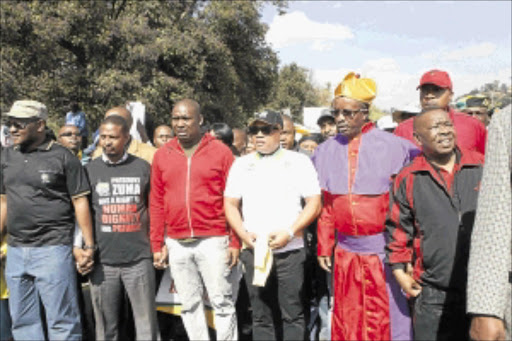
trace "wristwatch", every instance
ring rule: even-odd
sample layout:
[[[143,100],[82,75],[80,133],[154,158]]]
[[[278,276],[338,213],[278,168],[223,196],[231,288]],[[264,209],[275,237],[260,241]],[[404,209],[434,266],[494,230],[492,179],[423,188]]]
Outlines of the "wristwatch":
[[[97,249],[97,245],[84,245],[83,248],[84,250],[91,249],[91,250],[96,251]]]

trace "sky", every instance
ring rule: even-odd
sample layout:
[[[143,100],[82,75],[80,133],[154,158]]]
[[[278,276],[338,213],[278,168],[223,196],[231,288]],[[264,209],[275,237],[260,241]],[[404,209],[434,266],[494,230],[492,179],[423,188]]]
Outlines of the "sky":
[[[281,66],[294,62],[312,71],[313,80],[317,86],[324,86],[329,82],[335,87],[349,71],[355,71],[363,77],[373,78],[377,82],[378,92],[374,104],[384,110],[414,106],[418,105],[418,92],[416,88],[423,73],[431,69],[440,69],[449,72],[453,83],[454,98],[495,80],[510,85],[512,73],[512,18],[512,1],[289,1],[285,15],[279,15],[275,7],[265,4],[262,13],[262,19],[269,27],[265,39],[278,54]]]

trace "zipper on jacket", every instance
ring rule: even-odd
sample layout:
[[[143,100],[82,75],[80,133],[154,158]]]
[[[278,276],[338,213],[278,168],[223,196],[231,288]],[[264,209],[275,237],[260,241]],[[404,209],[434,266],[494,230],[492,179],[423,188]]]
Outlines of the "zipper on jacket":
[[[189,227],[191,234],[191,238],[194,238],[194,233],[192,228],[191,219],[190,197],[190,185],[191,165],[191,156],[187,158],[187,176],[186,187],[185,196],[188,220]]]

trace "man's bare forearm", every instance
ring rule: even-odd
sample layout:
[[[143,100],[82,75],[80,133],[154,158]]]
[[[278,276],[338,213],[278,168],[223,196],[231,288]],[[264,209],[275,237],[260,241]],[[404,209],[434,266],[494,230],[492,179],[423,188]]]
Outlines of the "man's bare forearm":
[[[80,228],[82,232],[83,239],[86,245],[90,246],[94,245],[93,231],[92,222],[89,205],[88,199],[85,195],[77,198],[73,198],[73,202],[75,213],[76,219]]]
[[[7,216],[7,200],[5,195],[0,195],[0,237],[3,236],[5,229],[6,222]]]
[[[238,236],[242,236],[245,232],[243,226],[243,222],[239,208],[240,200],[232,198],[224,198],[224,207],[225,211],[226,219],[228,223]]]

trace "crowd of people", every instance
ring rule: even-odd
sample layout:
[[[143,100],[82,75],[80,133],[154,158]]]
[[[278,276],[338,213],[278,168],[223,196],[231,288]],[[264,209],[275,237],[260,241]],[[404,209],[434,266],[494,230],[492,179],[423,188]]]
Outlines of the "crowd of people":
[[[491,114],[486,96],[468,96],[452,108],[453,88],[448,72],[431,69],[421,77],[418,87],[421,110],[379,127],[369,119],[370,107],[377,93],[375,81],[350,72],[337,86],[330,109],[322,112],[317,122],[320,133],[297,137],[292,117],[270,110],[255,115],[246,128],[231,129],[225,122],[205,125],[200,104],[192,99],[179,100],[172,108],[169,125],[156,126],[150,141],[127,105],[110,108],[88,148],[86,116],[75,102],[56,136],[47,128],[48,111],[44,104],[31,100],[16,100],[2,122],[8,130],[2,137],[0,202],[1,256],[1,340],[158,340],[162,339],[219,340],[451,340],[455,339],[502,340],[511,338],[512,219],[511,214],[511,106]],[[162,318],[157,311],[156,294],[163,271],[170,271],[180,303],[179,320]],[[205,295],[215,317],[213,334],[206,316]],[[182,328],[183,334],[168,330]]]

